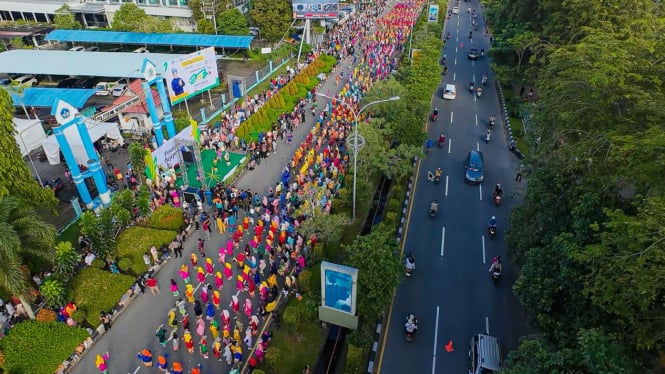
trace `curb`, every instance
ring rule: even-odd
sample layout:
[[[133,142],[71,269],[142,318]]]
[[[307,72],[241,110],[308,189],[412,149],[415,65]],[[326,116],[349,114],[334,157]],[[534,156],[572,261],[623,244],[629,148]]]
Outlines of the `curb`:
[[[377,358],[377,353],[379,345],[379,338],[381,335],[382,330],[383,326],[382,323],[378,323],[374,334],[374,341],[372,345],[372,350],[370,354],[370,358],[367,369],[367,373],[371,373],[370,374],[374,372],[374,363]]]
[[[503,121],[507,132],[509,141],[509,145],[514,143],[517,144],[513,137],[512,130],[510,123],[509,115],[507,109],[504,97],[503,89],[499,81],[497,79],[495,82],[497,91],[498,93]],[[524,155],[519,150],[516,146],[514,152],[519,159],[523,159]]]

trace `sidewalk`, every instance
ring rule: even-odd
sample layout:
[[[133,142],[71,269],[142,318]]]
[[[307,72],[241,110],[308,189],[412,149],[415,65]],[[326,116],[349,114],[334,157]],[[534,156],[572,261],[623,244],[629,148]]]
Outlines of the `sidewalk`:
[[[215,360],[209,347],[210,359],[203,359],[198,352],[199,337],[195,332],[193,306],[189,303],[187,307],[190,315],[190,329],[197,349],[191,354],[186,351],[182,343],[179,351],[173,352],[170,341],[163,349],[155,336],[155,331],[159,325],[166,322],[169,310],[174,307],[175,299],[169,290],[170,278],[176,279],[180,287],[181,297],[185,297],[182,282],[177,272],[182,263],[190,263],[189,258],[192,252],[196,251],[196,243],[200,237],[205,238],[205,232],[195,231],[186,241],[182,259],[171,258],[156,275],[161,291],[159,295],[154,296],[150,294],[140,295],[114,322],[111,330],[104,335],[87,353],[70,373],[83,374],[96,372],[94,361],[97,354],[110,353],[109,367],[111,373],[132,373],[154,371],[143,367],[137,358],[137,353],[144,348],[150,349],[155,359],[160,354],[168,354],[169,368],[172,361],[180,361],[187,373],[200,361],[203,365],[202,373],[226,373],[231,369],[226,363]],[[262,193],[279,181],[281,171],[314,124],[309,104],[305,123],[301,123],[294,135],[292,143],[288,146],[285,141],[280,141],[277,146],[277,152],[261,162],[254,170],[245,172],[235,184],[240,188],[250,188],[254,192]],[[225,244],[228,238],[228,233],[220,235],[214,229],[210,240],[206,240],[206,255],[212,258],[215,265],[215,271],[222,270],[217,258],[218,248]],[[229,305],[232,295],[236,295],[235,276],[231,281],[224,280],[224,286],[221,292],[221,309],[227,309],[231,312]],[[333,95],[339,92],[340,87],[336,86],[333,73],[320,89]],[[348,58],[339,64],[337,71],[349,72],[353,58]],[[243,344],[243,361],[247,361],[250,350]],[[199,284],[195,278],[196,271],[189,268],[193,285]],[[253,300],[254,310],[260,305],[258,293]],[[211,347],[213,340],[210,336],[210,331],[206,328],[208,346]],[[248,326],[247,319],[241,311],[240,318],[244,326]],[[246,293],[240,293],[239,297],[241,306],[247,296]],[[320,108],[327,102],[320,97],[316,99]],[[182,339],[182,328],[180,324],[178,334]],[[199,267],[206,260],[199,258]],[[213,279],[209,276],[206,282],[213,283]],[[199,286],[195,296],[199,298]],[[244,248],[245,240],[239,248]],[[215,316],[219,319],[219,310]]]

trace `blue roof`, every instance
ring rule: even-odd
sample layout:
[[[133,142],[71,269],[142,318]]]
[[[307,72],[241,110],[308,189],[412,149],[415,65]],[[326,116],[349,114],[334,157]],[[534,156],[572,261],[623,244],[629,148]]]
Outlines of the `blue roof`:
[[[97,43],[148,45],[183,46],[228,48],[249,49],[251,43],[254,37],[250,36],[213,35],[203,34],[179,33],[151,33],[104,31],[82,30],[55,30],[46,35],[45,41]]]
[[[27,106],[44,107],[52,107],[57,99],[61,99],[78,108],[82,108],[90,97],[95,94],[96,90],[94,89],[70,89],[48,88],[28,88],[23,91],[23,95],[22,99],[17,93],[11,93],[12,98],[15,106],[19,106],[23,105]]]

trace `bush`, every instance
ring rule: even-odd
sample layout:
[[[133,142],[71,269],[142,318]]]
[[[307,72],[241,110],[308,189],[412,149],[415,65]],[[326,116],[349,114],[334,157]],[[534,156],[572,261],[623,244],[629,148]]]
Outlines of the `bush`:
[[[45,280],[40,286],[40,292],[45,299],[47,306],[54,308],[65,304],[66,299],[65,298],[66,290],[62,281],[53,277]]]
[[[46,308],[41,308],[43,309],[40,309],[36,316],[36,320],[38,321],[45,322],[53,322],[57,320],[57,316],[55,312],[51,310]]]
[[[127,272],[132,266],[132,262],[130,258],[124,257],[119,259],[117,265],[120,271]]]
[[[152,213],[148,222],[148,227],[155,229],[176,231],[177,233],[182,227],[184,222],[183,213],[181,209],[173,207],[169,205],[163,205],[158,208]]]
[[[397,197],[396,197],[389,199],[388,210],[390,212],[397,212],[401,213],[403,205],[403,201]]]
[[[366,372],[365,362],[365,358],[366,354],[364,350],[356,346],[349,344],[347,352],[345,374],[358,374]]]
[[[71,317],[71,318],[79,324],[83,322],[86,318],[86,314],[83,310],[79,309],[75,310],[77,311],[72,312]]]
[[[280,361],[281,363],[281,357],[279,348],[273,346],[269,346],[265,353],[265,363],[271,371],[276,372],[281,366]]]
[[[8,373],[52,374],[63,361],[67,359],[82,342],[89,337],[85,329],[69,327],[65,324],[54,322],[27,321],[18,324],[12,329],[5,339],[0,340],[0,348],[4,353],[5,360],[3,369]]]
[[[298,283],[303,294],[306,293],[312,289],[312,272],[309,270],[303,270],[298,277]]]
[[[134,282],[134,277],[121,274],[113,274],[110,272],[97,269],[91,267],[82,270],[72,281],[68,295],[68,299],[73,301],[80,310],[84,311],[90,325],[95,325],[98,316],[101,311],[108,311],[116,305],[121,298]]]
[[[117,243],[117,253],[119,258],[129,258],[131,261],[131,268],[138,273],[142,273],[147,271],[147,267],[143,260],[143,254],[148,253],[150,249],[153,245],[159,248],[163,245],[167,245],[176,237],[176,232],[165,230],[159,230],[148,228],[135,226],[125,230],[118,236]]]

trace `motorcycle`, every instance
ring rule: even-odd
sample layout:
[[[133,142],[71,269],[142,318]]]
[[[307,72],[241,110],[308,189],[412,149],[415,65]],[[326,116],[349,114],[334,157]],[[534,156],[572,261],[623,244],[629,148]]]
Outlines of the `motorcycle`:
[[[488,233],[491,240],[493,240],[496,234],[497,230],[496,226],[489,226],[488,229]]]
[[[485,74],[482,78],[482,85],[485,86],[486,86],[487,81],[487,77]]]
[[[502,272],[502,267],[500,263],[496,263],[492,265],[491,274],[494,284],[496,284],[501,276]]]
[[[441,176],[439,175],[435,175],[434,180],[435,184],[437,184],[437,186],[440,182]]]
[[[431,121],[434,122],[438,119],[438,110],[435,109],[431,116]]]
[[[415,269],[415,258],[411,255],[410,255],[406,257],[405,264],[406,271],[405,274],[409,278]]]
[[[474,90],[474,86],[472,82],[469,86],[469,92],[473,95]]]
[[[488,131],[485,136],[485,142],[488,144],[491,140],[492,133],[489,131]]]
[[[405,338],[407,342],[409,342],[413,341],[415,333],[418,327],[417,328],[418,321],[416,317],[412,314],[407,316],[405,325],[404,323],[405,329]]]
[[[501,195],[495,192],[494,193],[493,195],[495,204],[498,207],[500,205],[502,197],[501,196]]]
[[[58,177],[54,179],[45,183],[44,186],[49,188],[54,192],[52,193],[57,194],[65,188],[64,180],[60,177]]]
[[[445,137],[443,134],[439,137],[438,144],[439,148],[442,148],[445,142]]]
[[[478,98],[480,98],[482,93],[482,90],[479,86],[476,92]]]
[[[448,32],[446,38],[448,40],[449,40],[451,36],[450,37],[450,32]]]

